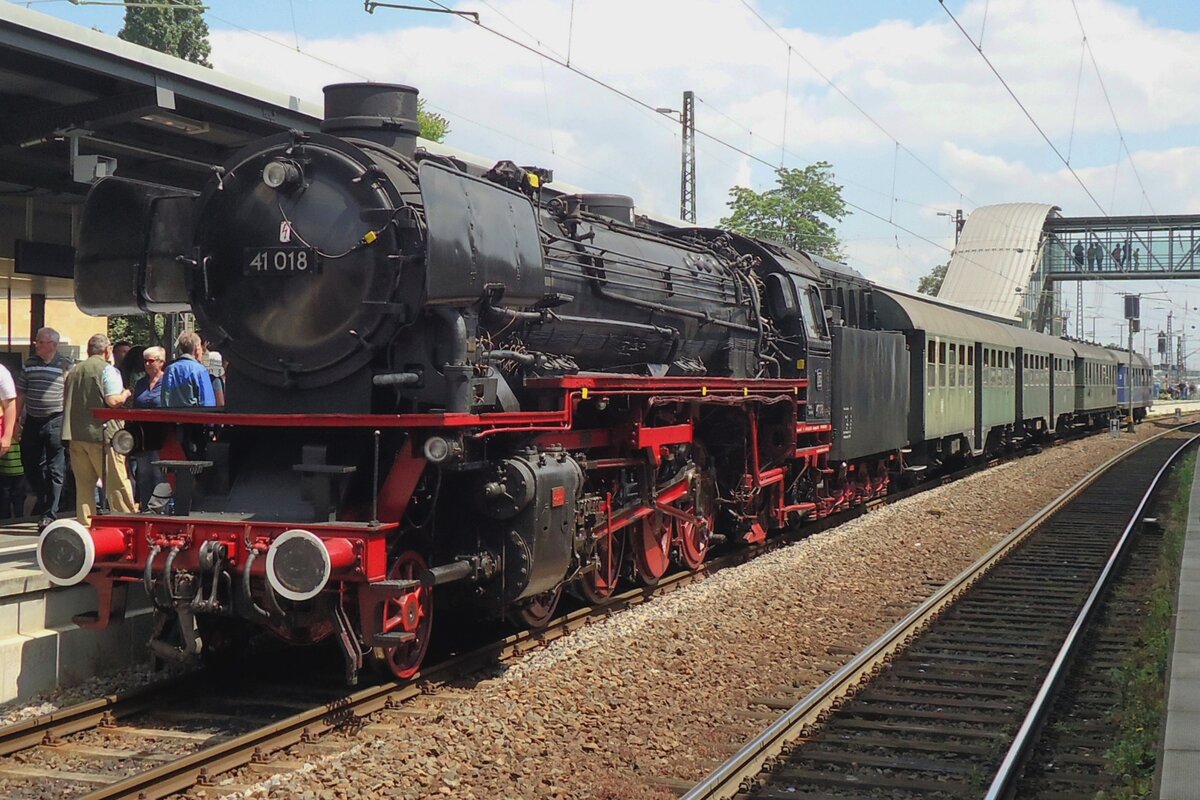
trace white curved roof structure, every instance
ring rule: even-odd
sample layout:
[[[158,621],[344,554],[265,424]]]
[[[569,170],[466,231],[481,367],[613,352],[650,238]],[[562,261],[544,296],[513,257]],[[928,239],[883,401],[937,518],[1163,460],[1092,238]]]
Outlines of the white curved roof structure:
[[[1025,300],[1023,293],[1030,284],[1030,279],[1039,267],[1043,242],[1043,226],[1048,216],[1060,212],[1057,206],[1039,203],[1009,203],[976,208],[968,217],[950,261],[946,276],[937,298],[973,307],[1016,320],[1020,319],[1019,310]]]

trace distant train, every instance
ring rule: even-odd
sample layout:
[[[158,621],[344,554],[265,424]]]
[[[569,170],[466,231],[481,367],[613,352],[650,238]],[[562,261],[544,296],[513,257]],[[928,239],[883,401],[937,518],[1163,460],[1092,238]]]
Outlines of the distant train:
[[[504,161],[487,170],[415,148],[416,90],[376,83],[328,86],[322,133],[290,132],[250,144],[199,194],[112,178],[96,183],[84,207],[76,269],[77,303],[95,314],[190,310],[230,362],[226,408],[103,411],[98,416],[125,421],[111,447],[156,450],[174,493],[165,513],[99,514],[89,530],[67,519],[44,530],[38,560],[53,583],[95,585],[100,608],[78,622],[99,627],[122,615],[129,586],[142,585],[157,609],[153,651],[162,658],[191,659],[260,629],[301,645],[332,638],[342,650],[349,681],[372,658],[401,679],[418,671],[433,632],[435,594],[466,614],[543,626],[566,588],[601,603],[626,581],[652,585],[673,566],[697,569],[716,542],[759,542],[773,531],[885,495],[896,481],[1070,429],[1101,426],[1132,398],[1135,418],[1149,407],[1149,364],[1119,352],[1031,333],[944,303],[878,287],[844,267],[774,244],[715,229],[674,227],[639,217],[626,196],[555,193],[549,172]]]

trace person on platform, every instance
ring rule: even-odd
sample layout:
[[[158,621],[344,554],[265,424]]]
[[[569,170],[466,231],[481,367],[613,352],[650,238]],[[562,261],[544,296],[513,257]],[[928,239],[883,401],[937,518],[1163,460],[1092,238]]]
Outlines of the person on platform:
[[[0,363],[0,458],[4,457],[12,447],[17,416],[16,385],[10,372],[4,365]]]
[[[18,409],[13,441],[22,441],[22,467],[36,497],[33,513],[40,517],[39,530],[55,520],[62,495],[66,469],[66,452],[62,441],[64,381],[72,366],[71,360],[58,352],[60,336],[56,330],[45,326],[35,333],[34,343],[35,354],[25,361],[23,370],[15,380],[18,397]]]
[[[202,356],[200,360],[207,370],[212,381],[216,407],[221,407],[225,406],[225,370],[221,353],[210,349],[210,342],[202,340]]]
[[[16,388],[12,375],[4,365],[0,364],[0,519],[9,519],[23,516],[23,508],[25,500],[23,469],[20,460],[20,442],[13,442],[13,435],[17,420]]]
[[[72,466],[75,478],[77,519],[85,527],[89,526],[96,512],[95,490],[98,478],[104,474],[103,484],[109,507],[116,513],[132,513],[135,509],[125,456],[104,443],[116,427],[96,418],[92,412],[97,409],[121,407],[133,394],[122,386],[120,374],[112,363],[113,354],[110,340],[103,334],[95,334],[87,342],[88,358],[72,369],[65,381],[65,418],[61,437],[69,443]]]
[[[165,348],[155,346],[146,348],[143,353],[143,365],[146,373],[136,382],[133,391],[132,404],[134,409],[153,409],[162,407],[162,381],[165,369]],[[133,458],[137,497],[144,511],[156,486],[166,480],[165,473],[152,462],[159,460],[158,450],[144,450],[136,453]]]
[[[113,345],[113,360],[112,362],[122,377],[123,385],[127,387],[132,386],[131,376],[126,371],[126,359],[128,354],[132,348],[132,343],[125,341],[119,341]]]
[[[1081,272],[1084,270],[1085,251],[1081,240],[1077,240],[1072,250],[1076,267],[1076,271]]]
[[[167,368],[162,380],[161,394],[163,407],[172,408],[201,407],[214,407],[216,403],[212,380],[207,369],[200,363],[199,358],[202,353],[202,344],[199,336],[193,332],[185,332],[179,336],[175,346],[177,358]]]

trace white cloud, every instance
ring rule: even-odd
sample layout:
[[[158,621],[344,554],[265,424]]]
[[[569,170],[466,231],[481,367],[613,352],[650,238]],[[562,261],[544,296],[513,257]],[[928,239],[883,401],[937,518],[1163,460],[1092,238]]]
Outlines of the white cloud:
[[[949,19],[941,15],[921,24],[888,20],[845,36],[821,36],[796,28],[769,30],[739,3],[726,0],[587,0],[494,0],[481,10],[484,23],[563,58],[570,52],[572,65],[655,106],[679,107],[682,90],[697,92],[697,126],[772,164],[830,160],[851,201],[943,245],[951,228],[934,210],[971,207],[947,183],[979,204],[1024,200],[1058,203],[1069,214],[1095,214],[1094,206]],[[484,156],[552,167],[559,179],[597,191],[633,194],[639,209],[678,214],[679,122],[655,114],[469,23],[390,29],[383,9],[360,37],[301,40],[306,55],[245,32],[213,31],[213,61],[219,68],[318,102],[325,82],[367,79],[415,84],[431,106],[452,120],[450,144]],[[1070,4],[1040,0],[974,1],[954,11],[974,38],[983,31],[984,51],[1065,156],[1069,140],[1076,171],[1103,205],[1125,214],[1148,209],[1127,162],[1115,168],[1119,140],[1089,60],[1075,100],[1082,39]],[[1200,74],[1194,68],[1200,34],[1160,28],[1113,0],[1078,0],[1078,9],[1147,192],[1157,213],[1184,213],[1200,201],[1200,159],[1189,143],[1200,124]],[[947,255],[938,247],[858,212],[840,228],[861,268],[888,282],[908,286]],[[711,225],[724,213],[729,186],[769,187],[773,170],[701,136],[697,141],[699,218]],[[941,175],[941,180],[916,163],[805,65],[799,54],[817,66],[876,120]],[[291,33],[266,33],[284,43],[294,42]],[[786,153],[782,153],[784,104],[787,108]],[[795,47],[790,60],[780,34]]]

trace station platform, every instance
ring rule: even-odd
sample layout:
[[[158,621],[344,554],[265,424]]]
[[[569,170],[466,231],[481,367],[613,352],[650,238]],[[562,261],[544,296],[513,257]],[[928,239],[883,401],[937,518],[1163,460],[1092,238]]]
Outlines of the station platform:
[[[1170,664],[1163,755],[1159,777],[1159,800],[1193,800],[1200,796],[1200,470],[1197,470],[1189,500],[1188,520],[1181,566],[1176,612],[1174,643]]]
[[[75,615],[96,609],[95,591],[89,586],[53,587],[37,567],[35,552],[38,534],[34,520],[0,525],[0,703],[27,699],[43,691],[79,683],[101,673],[123,668],[148,660],[146,644],[151,634],[152,619],[149,604],[140,587],[130,590],[126,620],[101,631],[80,629],[72,620]]]
[[[1149,411],[1147,416],[1151,418],[1173,415],[1178,408],[1183,416],[1193,412],[1200,411],[1200,397],[1186,400],[1155,400],[1154,405]]]

